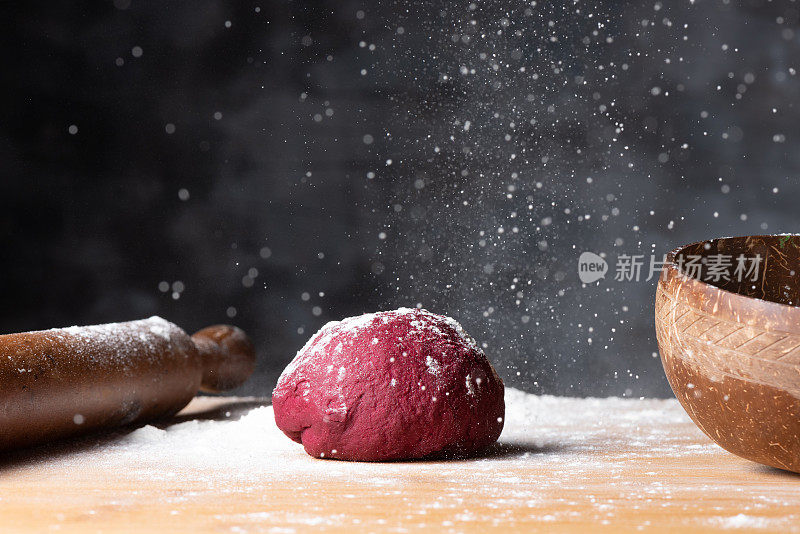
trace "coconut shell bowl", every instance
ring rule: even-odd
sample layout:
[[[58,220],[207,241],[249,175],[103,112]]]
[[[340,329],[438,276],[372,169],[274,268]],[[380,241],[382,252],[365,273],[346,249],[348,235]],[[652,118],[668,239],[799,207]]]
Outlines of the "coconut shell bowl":
[[[800,235],[724,238],[692,244],[669,253],[658,284],[655,311],[657,338],[664,369],[674,393],[690,417],[704,433],[729,452],[758,463],[800,473]]]

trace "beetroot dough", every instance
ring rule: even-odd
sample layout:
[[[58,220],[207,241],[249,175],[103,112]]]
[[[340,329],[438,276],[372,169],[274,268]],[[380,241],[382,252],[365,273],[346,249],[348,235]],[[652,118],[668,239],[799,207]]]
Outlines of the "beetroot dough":
[[[277,426],[292,439],[302,444],[308,454],[316,457],[363,461],[379,461],[417,458],[438,454],[471,454],[495,442],[502,431],[504,412],[504,386],[482,351],[455,320],[423,310],[402,308],[398,310],[364,315],[329,323],[310,339],[280,376],[272,398]]]

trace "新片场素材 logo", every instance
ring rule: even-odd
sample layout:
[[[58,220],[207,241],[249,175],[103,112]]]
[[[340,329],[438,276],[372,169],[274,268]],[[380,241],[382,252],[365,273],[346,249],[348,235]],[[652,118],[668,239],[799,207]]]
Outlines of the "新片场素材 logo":
[[[758,254],[751,256],[740,254],[736,256],[723,254],[697,255],[681,255],[674,258],[673,265],[686,276],[711,283],[720,283],[735,280],[739,282],[749,281],[754,282],[758,280],[763,258]],[[649,282],[658,276],[665,268],[668,263],[666,255],[659,258],[655,255],[646,256],[642,254],[619,254],[616,259],[613,279],[618,282],[638,282],[642,280]],[[590,284],[605,278],[610,269],[605,257],[591,252],[583,252],[578,259],[578,273],[580,281],[584,284]]]

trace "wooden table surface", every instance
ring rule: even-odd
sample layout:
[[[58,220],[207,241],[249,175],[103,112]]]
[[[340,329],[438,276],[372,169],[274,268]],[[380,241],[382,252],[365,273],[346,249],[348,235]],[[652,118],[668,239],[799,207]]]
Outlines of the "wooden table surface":
[[[498,446],[483,457],[456,461],[364,464],[315,459],[305,455],[301,447],[281,435],[272,422],[271,408],[254,399],[198,398],[169,426],[143,429],[7,455],[0,467],[0,522],[2,531],[111,532],[280,532],[427,531],[438,532],[533,531],[552,532],[697,531],[800,531],[800,476],[749,463],[720,450],[695,428],[675,401],[587,400],[536,397],[511,390],[508,394],[507,428]]]

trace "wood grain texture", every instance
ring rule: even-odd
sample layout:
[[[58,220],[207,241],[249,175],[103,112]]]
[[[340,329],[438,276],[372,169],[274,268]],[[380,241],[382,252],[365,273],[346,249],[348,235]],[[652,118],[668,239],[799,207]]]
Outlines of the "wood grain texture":
[[[544,398],[533,420],[508,422],[517,429],[486,457],[461,461],[366,464],[319,460],[306,456],[299,445],[281,439],[272,453],[274,461],[256,462],[250,472],[220,472],[209,469],[155,470],[133,461],[111,464],[94,462],[96,440],[51,447],[7,457],[0,468],[0,515],[4,532],[400,532],[512,532],[638,532],[706,532],[718,530],[793,532],[800,530],[800,477],[739,459],[714,445],[699,432],[674,401],[579,401]],[[198,398],[180,415],[181,419],[217,419],[225,412],[243,411],[255,405],[251,400]],[[107,447],[120,437],[103,438]],[[286,463],[293,465],[290,477],[284,468]]]

